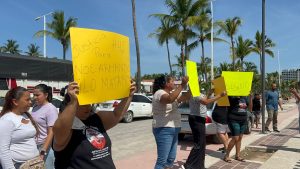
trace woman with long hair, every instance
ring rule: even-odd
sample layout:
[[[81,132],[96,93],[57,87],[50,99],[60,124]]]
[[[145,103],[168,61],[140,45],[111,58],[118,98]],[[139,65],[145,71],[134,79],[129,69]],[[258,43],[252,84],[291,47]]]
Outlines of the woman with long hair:
[[[153,122],[152,126],[153,128],[153,132],[157,146],[157,159],[154,169],[161,169],[172,168],[176,155],[178,140],[178,134],[180,130],[181,124],[181,115],[177,111],[178,103],[188,99],[185,95],[180,95],[181,91],[185,88],[188,82],[188,77],[183,77],[181,85],[175,89],[174,79],[170,76],[163,75],[155,79],[153,86],[152,110],[153,114]]]
[[[77,82],[73,82],[68,85],[66,94],[58,118],[53,127],[54,138],[53,145],[55,160],[55,169],[116,169],[112,159],[111,148],[111,141],[107,133],[107,131],[119,123],[129,106],[136,88],[134,83],[131,83],[130,89],[128,97],[122,99],[113,112],[93,111],[91,105],[79,105],[77,95],[80,91]]]
[[[33,118],[36,122],[39,127],[40,132],[37,138],[36,137],[36,142],[41,155],[45,161],[46,168],[49,169],[53,169],[54,167],[54,156],[53,151],[51,147],[53,137],[53,133],[52,128],[58,116],[58,112],[55,106],[51,103],[52,101],[52,88],[44,84],[40,84],[36,86],[35,87],[33,93],[35,101],[35,104],[32,110],[32,116]]]
[[[35,138],[39,132],[37,125],[28,111],[31,106],[30,94],[25,88],[21,87],[17,87],[8,91],[5,97],[5,102],[3,108],[1,112],[0,125],[0,131],[1,135],[0,144],[0,162],[3,169],[9,169],[18,168],[24,163],[29,160],[39,157],[39,152],[36,145]]]

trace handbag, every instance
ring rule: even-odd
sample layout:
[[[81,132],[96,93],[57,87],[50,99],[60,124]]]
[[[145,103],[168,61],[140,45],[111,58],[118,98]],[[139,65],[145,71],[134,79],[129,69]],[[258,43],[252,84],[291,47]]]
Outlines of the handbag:
[[[39,157],[41,156],[38,156],[34,158],[26,161],[26,162],[21,165],[19,169],[45,169],[45,165],[44,160]]]

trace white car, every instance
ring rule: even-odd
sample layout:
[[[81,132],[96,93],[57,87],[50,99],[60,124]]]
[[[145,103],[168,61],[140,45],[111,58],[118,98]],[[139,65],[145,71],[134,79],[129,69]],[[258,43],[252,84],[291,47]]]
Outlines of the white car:
[[[151,117],[153,116],[152,111],[152,100],[143,94],[139,93],[135,93],[133,97],[132,101],[128,109],[123,118],[123,121],[127,123],[129,123],[133,121],[133,118],[138,117]],[[98,105],[97,106],[96,110],[101,111],[113,111],[115,107],[119,104],[120,100],[112,100],[100,104]]]
[[[190,113],[189,104],[188,102],[184,102],[179,105],[178,110],[181,115],[181,131],[180,131],[178,136],[179,140],[182,140],[186,134],[192,134],[192,132],[189,124],[188,117]],[[217,132],[216,123],[213,121],[212,116],[212,111],[214,108],[216,104],[217,103],[212,103],[207,105],[207,109],[206,124],[205,122],[206,128],[206,135],[212,135],[213,137],[213,141],[217,143],[219,143],[219,141],[217,137],[216,136]],[[248,112],[247,113],[248,118],[247,123],[247,127],[245,133],[246,134],[250,134],[251,132],[251,127],[253,123],[254,117],[252,113]],[[227,132],[229,133],[230,131],[228,128]]]

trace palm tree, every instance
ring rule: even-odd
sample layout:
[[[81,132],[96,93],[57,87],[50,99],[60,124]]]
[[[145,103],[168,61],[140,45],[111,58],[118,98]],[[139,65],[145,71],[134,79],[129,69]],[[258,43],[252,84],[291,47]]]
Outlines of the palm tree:
[[[171,25],[170,21],[165,19],[161,19],[161,26],[155,30],[155,32],[150,34],[149,37],[153,37],[157,38],[159,45],[164,45],[162,44],[166,43],[168,58],[169,66],[170,70],[170,74],[172,74],[172,67],[170,58],[169,43],[169,39],[173,38],[175,33],[177,29],[177,25]]]
[[[19,50],[19,44],[17,44],[17,41],[11,39],[7,40],[7,43],[3,45],[5,46],[2,47],[3,52],[6,53],[16,54],[20,54],[21,50]]]
[[[224,22],[219,22],[219,25],[221,29],[219,30],[223,32],[229,37],[230,37],[231,46],[232,62],[233,70],[235,70],[235,59],[234,42],[234,35],[237,33],[238,29],[238,28],[241,24],[241,20],[239,17],[235,17],[231,19],[230,18],[228,19]]]
[[[28,47],[28,52],[26,52],[27,55],[32,56],[39,57],[41,55],[39,49],[40,47],[35,44],[30,44]]]
[[[69,47],[70,43],[70,35],[69,28],[77,26],[77,18],[69,17],[65,23],[64,11],[57,11],[52,14],[53,20],[52,22],[48,23],[47,22],[47,27],[51,30],[47,31],[42,30],[35,33],[35,36],[40,37],[44,35],[44,33],[49,36],[57,40],[62,44],[63,50],[63,58],[65,61],[66,57],[66,51]]]
[[[175,57],[177,61],[177,63],[176,64],[172,64],[172,66],[177,68],[179,72],[179,76],[183,76],[184,74],[184,66],[185,64],[184,63],[186,59],[185,57],[183,62],[182,57],[180,57],[176,55]],[[181,68],[181,72],[180,70]]]
[[[255,36],[255,40],[256,40],[254,45],[253,46],[253,51],[258,54],[259,54],[260,58],[261,61],[262,57],[262,33],[261,33],[258,31],[257,31]],[[272,58],[274,57],[274,53],[273,52],[270,48],[275,47],[275,43],[273,43],[271,39],[269,39],[266,35],[265,37],[265,53],[272,57]],[[260,61],[260,71],[262,68],[261,62]]]
[[[206,41],[210,41],[211,39],[211,33],[212,21],[210,18],[210,12],[211,12],[208,8],[204,8],[201,12],[198,18],[194,19],[194,21],[195,22],[191,23],[197,30],[197,40],[191,43],[188,47],[188,48],[193,49],[199,45],[200,42],[201,46],[201,65],[205,68],[202,68],[202,73],[203,71],[205,76],[204,78],[206,82],[208,81],[207,74],[207,67],[205,64],[205,57],[204,42]],[[216,37],[216,35],[214,35],[213,41],[215,42],[219,42],[221,41],[226,42],[226,41],[220,38]]]
[[[216,76],[220,76],[222,73],[222,71],[230,71],[232,66],[229,64],[225,62],[221,63],[220,62],[220,66],[218,68],[217,67]]]
[[[245,67],[244,71],[247,72],[254,72],[256,75],[258,73],[257,69],[257,65],[256,67],[255,63],[251,62],[244,62]]]
[[[136,24],[135,6],[135,0],[131,0],[132,12],[133,29],[134,33],[135,46],[136,52],[137,68],[137,92],[139,93],[141,90],[141,71],[140,54],[140,49],[138,36]]]
[[[239,58],[241,62],[240,65],[241,63],[241,69],[243,70],[244,61],[245,57],[252,53],[253,51],[252,44],[254,43],[249,39],[247,39],[243,40],[243,38],[240,34],[240,36],[238,36],[238,40],[236,42],[237,45],[235,53],[236,54],[236,58]]]
[[[182,33],[182,40],[180,45],[182,50],[183,46],[184,48],[184,55],[182,52],[182,58],[186,58],[189,59],[188,52],[187,41],[189,40],[187,39],[191,37],[191,31],[189,25],[199,14],[201,9],[207,5],[209,1],[205,0],[198,0],[194,2],[193,0],[166,0],[165,2],[166,6],[170,9],[170,14],[153,14],[152,16],[164,19],[170,20],[171,23],[176,24],[178,25],[180,33],[181,31]]]

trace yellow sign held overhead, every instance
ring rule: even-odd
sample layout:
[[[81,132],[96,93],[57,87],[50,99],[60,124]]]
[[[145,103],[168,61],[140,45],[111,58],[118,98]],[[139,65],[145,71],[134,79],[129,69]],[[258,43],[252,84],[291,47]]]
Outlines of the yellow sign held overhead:
[[[236,72],[224,71],[223,70],[222,75],[224,78],[228,96],[248,96],[250,93],[252,85],[253,73],[254,72]]]
[[[212,82],[214,86],[214,91],[215,95],[218,95],[225,91],[226,91],[226,89],[225,82],[223,77],[219,77],[219,78],[213,80]],[[217,101],[218,106],[230,106],[229,100],[228,97],[229,96],[225,96],[221,98]]]
[[[199,85],[198,74],[197,69],[196,62],[191,61],[187,60],[186,62],[187,74],[189,78],[189,86],[193,97],[201,96],[200,95]]]
[[[74,80],[79,84],[80,90],[78,97],[80,106],[81,105],[96,103],[127,97],[129,95],[130,81],[130,69],[129,46],[129,38],[125,36],[116,33],[99,30],[80,28],[70,28],[72,56]]]

